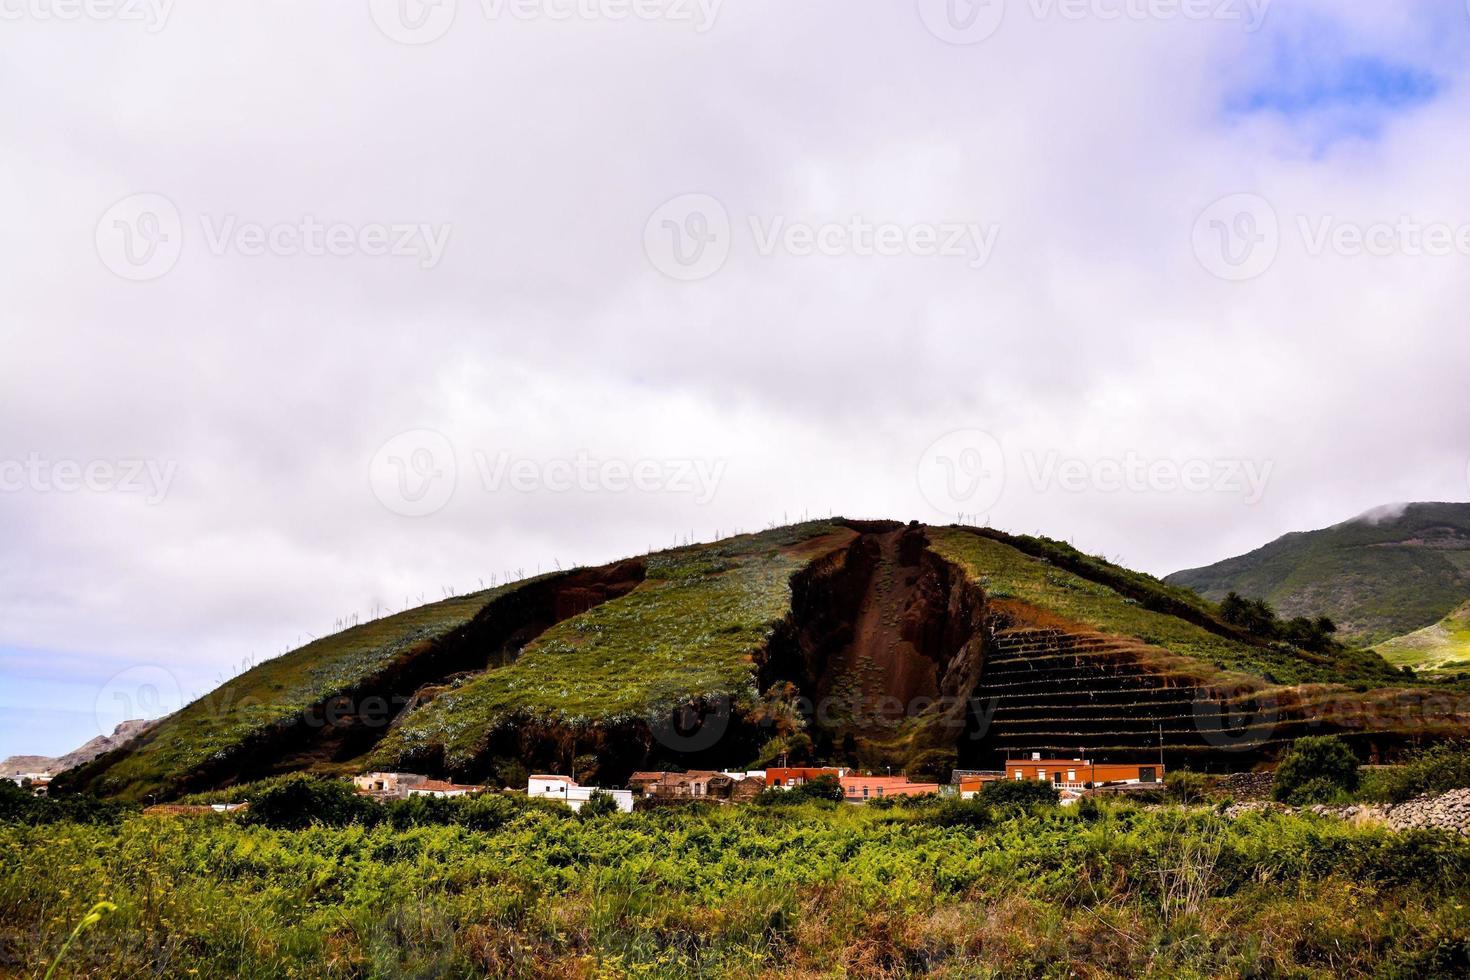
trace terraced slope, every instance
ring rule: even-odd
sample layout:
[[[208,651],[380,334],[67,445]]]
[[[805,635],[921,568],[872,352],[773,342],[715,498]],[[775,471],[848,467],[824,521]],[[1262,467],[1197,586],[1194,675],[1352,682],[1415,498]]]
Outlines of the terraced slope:
[[[1327,529],[1287,535],[1255,551],[1202,568],[1181,571],[1167,577],[1167,583],[1187,587],[1216,602],[1232,591],[1247,597],[1269,600],[1284,617],[1330,615],[1347,639],[1367,644],[1377,643],[1433,625],[1470,598],[1470,503],[1417,503],[1398,508],[1383,508]]]

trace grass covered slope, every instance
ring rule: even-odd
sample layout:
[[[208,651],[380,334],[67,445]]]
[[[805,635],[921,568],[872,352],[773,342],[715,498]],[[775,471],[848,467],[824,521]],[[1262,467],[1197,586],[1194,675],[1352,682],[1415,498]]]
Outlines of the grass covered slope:
[[[1470,672],[1470,601],[1439,622],[1410,634],[1387,641],[1374,649],[1391,663],[1421,671],[1438,672]]]
[[[69,773],[63,783],[140,800],[151,794],[163,795],[187,782],[189,776],[214,759],[230,756],[273,727],[296,721],[312,709],[471,622],[495,600],[528,585],[524,582],[424,606],[348,629],[256,666],[162,721],[157,727],[127,748]]]
[[[937,553],[965,569],[993,600],[1015,600],[1098,632],[1131,638],[1196,662],[1207,673],[1211,670],[1250,675],[1277,684],[1343,683],[1396,684],[1404,680],[1391,666],[1371,652],[1347,650],[1317,655],[1279,644],[1262,646],[1248,641],[1217,620],[1208,604],[1185,591],[1081,553],[1060,542],[951,528],[930,530],[931,545]]]
[[[514,664],[489,671],[409,714],[378,747],[371,764],[389,767],[429,757],[446,769],[462,771],[484,753],[489,738],[498,728],[532,721],[571,730],[633,722],[694,699],[725,696],[747,705],[757,697],[755,659],[791,606],[790,578],[815,558],[849,544],[855,533],[831,523],[813,522],[651,555],[644,582],[629,594],[555,626],[529,645]]]
[[[1177,572],[1164,580],[1170,584],[1188,587],[1217,602],[1230,592],[1270,601],[1284,617],[1326,615],[1336,621],[1345,638],[1366,643],[1381,642],[1434,624],[1470,598],[1470,503],[1418,503],[1398,510],[1385,508],[1323,530],[1289,534],[1253,552],[1203,568]]]

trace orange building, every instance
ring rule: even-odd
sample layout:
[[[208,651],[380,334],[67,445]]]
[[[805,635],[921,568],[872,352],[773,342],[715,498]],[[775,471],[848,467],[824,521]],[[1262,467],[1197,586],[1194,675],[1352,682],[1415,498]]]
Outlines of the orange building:
[[[961,795],[967,798],[974,795],[984,783],[999,779],[1047,781],[1062,789],[1079,790],[1092,786],[1117,785],[1148,785],[1161,783],[1164,772],[1163,765],[1147,765],[1104,763],[1083,759],[1043,759],[1007,760],[1004,773],[961,780]]]
[[[834,768],[804,767],[782,767],[765,769],[766,787],[789,789],[821,776],[832,776],[840,781],[846,773],[846,769]]]
[[[906,796],[921,796],[939,793],[938,783],[911,783],[905,776],[868,776],[848,775],[840,779],[846,801],[859,803],[878,798]]]

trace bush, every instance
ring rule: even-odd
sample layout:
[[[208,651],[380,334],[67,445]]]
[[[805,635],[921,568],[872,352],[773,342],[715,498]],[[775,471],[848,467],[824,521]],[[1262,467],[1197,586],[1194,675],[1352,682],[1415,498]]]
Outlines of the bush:
[[[613,815],[619,812],[615,798],[611,794],[598,789],[592,793],[588,800],[583,803],[579,811],[580,818],[584,820],[592,820]]]
[[[1443,793],[1453,789],[1470,788],[1470,742],[1448,742],[1415,752],[1401,766],[1371,771],[1365,777],[1362,788],[1362,795],[1369,800],[1391,803],[1401,803],[1420,795]]]
[[[386,809],[373,800],[358,795],[350,784],[340,781],[301,776],[286,780],[255,795],[244,817],[245,822],[277,829],[298,830],[318,823],[330,826],[343,826],[354,822],[372,826],[384,818]],[[410,818],[403,818],[402,826],[413,822]],[[399,805],[413,805],[414,801],[408,800]]]
[[[1168,772],[1165,779],[1167,796],[1170,801],[1183,804],[1194,804],[1203,802],[1206,796],[1206,778],[1201,774],[1185,770]]]
[[[38,797],[29,789],[19,786],[7,779],[0,779],[0,823],[42,825],[65,821],[87,824],[116,824],[127,814],[136,811],[137,807],[97,799],[86,795],[47,797]]]
[[[950,797],[930,808],[920,819],[922,823],[943,827],[959,827],[980,830],[995,824],[995,816],[990,807],[982,803],[978,799],[966,800]]]
[[[981,805],[1007,810],[1029,810],[1039,806],[1057,804],[1061,795],[1055,786],[1038,780],[994,780],[983,785],[976,798]]]
[[[1276,773],[1272,796],[1278,801],[1302,805],[1308,803],[1327,802],[1343,793],[1350,793],[1358,788],[1360,777],[1358,760],[1345,743],[1333,735],[1300,738],[1285,755]]]
[[[800,785],[787,789],[769,787],[756,798],[756,802],[761,805],[797,805],[808,802],[843,802],[844,796],[841,784],[835,776],[822,775],[806,781]]]

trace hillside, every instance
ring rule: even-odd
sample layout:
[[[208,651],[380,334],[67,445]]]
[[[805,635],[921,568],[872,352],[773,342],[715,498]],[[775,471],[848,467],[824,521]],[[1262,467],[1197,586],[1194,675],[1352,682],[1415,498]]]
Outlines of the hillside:
[[[1436,624],[1403,636],[1384,642],[1374,649],[1391,663],[1410,666],[1417,670],[1453,672],[1470,671],[1470,601]]]
[[[1470,503],[1418,503],[1399,508],[1383,508],[1327,529],[1289,534],[1253,552],[1206,567],[1178,572],[1165,578],[1167,583],[1189,588],[1216,602],[1232,591],[1250,598],[1267,599],[1284,617],[1328,615],[1338,624],[1342,638],[1365,644],[1377,643],[1434,625],[1470,598]]]
[[[758,766],[782,758],[904,768],[944,779],[952,767],[984,768],[1017,751],[1093,752],[1120,759],[1166,752],[1172,762],[1231,770],[1275,753],[1299,731],[1344,731],[1370,756],[1393,752],[1406,741],[1468,730],[1444,706],[1398,710],[1419,688],[1376,654],[1343,648],[1314,653],[1248,636],[1220,621],[1214,606],[1193,593],[1080,553],[1059,542],[978,529],[837,520],[792,526],[539,578],[405,612],[331,636],[258,666],[165,720],[139,740],[61,778],[58,789],[87,789],[131,799],[166,798],[290,771],[349,772],[389,767],[515,785],[530,770],[560,771],[616,783],[640,768]]]

